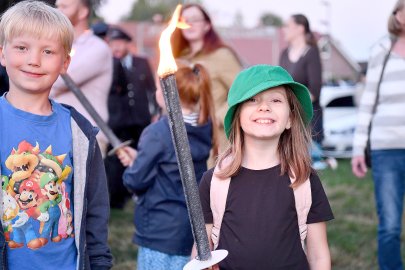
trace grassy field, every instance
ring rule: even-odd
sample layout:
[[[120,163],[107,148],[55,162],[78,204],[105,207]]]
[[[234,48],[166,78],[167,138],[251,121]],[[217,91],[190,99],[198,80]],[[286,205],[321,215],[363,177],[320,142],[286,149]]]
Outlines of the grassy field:
[[[362,269],[366,270],[378,269],[376,255],[376,243],[375,239],[377,222],[373,192],[373,183],[369,174],[364,180],[359,180],[351,174],[350,160],[339,160],[339,166],[336,171],[328,170],[320,171],[319,174],[329,199],[336,219],[328,223],[328,238],[331,251],[333,268],[335,270],[358,270]],[[111,214],[110,229],[110,237],[109,242],[114,256],[115,264],[114,269],[118,270],[135,269],[136,263],[136,248],[131,242],[132,236],[134,229],[132,221],[133,215],[133,206],[130,202],[124,210],[112,210]],[[405,260],[405,245],[402,246],[403,256]]]

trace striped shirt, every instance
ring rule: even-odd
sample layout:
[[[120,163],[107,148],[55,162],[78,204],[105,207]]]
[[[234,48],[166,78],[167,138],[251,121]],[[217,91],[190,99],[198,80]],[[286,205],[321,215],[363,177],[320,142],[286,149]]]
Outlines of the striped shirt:
[[[368,71],[366,77],[366,86],[359,105],[358,122],[354,136],[353,149],[353,156],[359,156],[364,155],[364,150],[366,146],[368,134],[368,128],[371,122],[372,125],[370,137],[371,150],[394,149],[405,149],[405,58],[402,57],[392,52],[387,62],[380,87],[378,101],[375,114],[371,115],[376,97],[378,82],[382,69],[384,59],[388,52],[390,45],[389,37],[385,38],[374,47],[369,62]]]
[[[198,125],[199,113],[197,112],[189,114],[183,114],[183,118],[184,122],[189,124],[193,126],[197,126]]]

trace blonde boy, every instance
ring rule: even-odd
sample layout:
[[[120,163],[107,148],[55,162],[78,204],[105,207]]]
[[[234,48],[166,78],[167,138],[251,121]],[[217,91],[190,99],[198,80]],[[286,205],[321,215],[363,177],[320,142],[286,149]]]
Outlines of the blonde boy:
[[[108,194],[104,169],[99,148],[95,139],[97,131],[90,123],[73,108],[50,100],[49,95],[52,85],[61,73],[65,73],[70,63],[70,52],[73,40],[73,29],[71,23],[61,12],[39,1],[23,1],[10,8],[2,15],[0,23],[0,56],[1,64],[6,67],[9,78],[10,88],[0,99],[0,174],[3,180],[3,191],[0,195],[0,200],[3,204],[2,227],[5,234],[0,234],[0,242],[7,242],[0,251],[8,255],[0,257],[0,263],[7,269],[109,269],[112,264],[112,258],[107,243],[109,209]]]

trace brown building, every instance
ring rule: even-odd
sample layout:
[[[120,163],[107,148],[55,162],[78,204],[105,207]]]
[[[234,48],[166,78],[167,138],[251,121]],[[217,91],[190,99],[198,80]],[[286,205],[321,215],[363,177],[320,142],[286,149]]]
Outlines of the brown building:
[[[258,64],[265,64],[278,65],[280,53],[286,46],[281,29],[273,27],[259,27],[251,29],[240,27],[234,27],[230,28],[218,28],[219,33],[226,43],[236,51],[245,67]],[[323,67],[323,78],[325,82],[330,81],[348,80],[356,82],[360,79],[361,67],[350,57],[334,39],[328,36],[323,36],[319,35],[318,45],[320,49]],[[134,51],[148,58],[155,71],[158,64],[158,49],[157,47],[159,36],[165,25],[146,22],[139,23],[131,22],[123,22],[118,24],[131,35],[134,41]]]

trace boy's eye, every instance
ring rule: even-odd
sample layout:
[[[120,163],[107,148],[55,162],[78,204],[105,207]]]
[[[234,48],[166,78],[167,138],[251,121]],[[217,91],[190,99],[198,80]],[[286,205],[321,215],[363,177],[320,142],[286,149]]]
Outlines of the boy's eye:
[[[51,50],[44,50],[44,53],[49,55],[53,53]]]
[[[23,51],[27,49],[25,46],[15,46],[16,49],[20,51]]]

